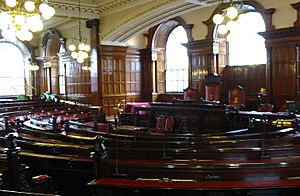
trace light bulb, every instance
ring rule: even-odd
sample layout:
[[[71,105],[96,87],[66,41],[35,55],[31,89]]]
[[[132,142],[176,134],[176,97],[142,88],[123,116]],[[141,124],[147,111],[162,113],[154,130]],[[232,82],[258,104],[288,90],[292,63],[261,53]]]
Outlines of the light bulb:
[[[88,58],[88,53],[87,52],[83,52],[82,55],[82,56],[84,59]]]
[[[32,1],[26,1],[24,4],[25,9],[30,12],[34,11],[35,7],[35,3]]]
[[[84,50],[85,46],[85,44],[84,43],[80,43],[78,46],[79,51],[80,50]]]
[[[19,30],[16,32],[16,34],[17,38],[22,41],[25,41],[27,37],[26,36],[27,33],[26,30],[21,30],[23,29]]]
[[[236,18],[238,14],[238,10],[234,7],[231,7],[227,9],[227,15],[231,20],[232,18],[232,20]]]
[[[213,21],[214,23],[218,25],[222,23],[224,19],[224,17],[220,14],[216,14],[215,16],[214,14]]]
[[[71,53],[72,58],[76,59],[78,57],[78,53],[74,51],[74,52]]]
[[[76,47],[73,43],[69,45],[69,50],[71,51],[75,51],[76,49]]]
[[[15,7],[17,5],[17,1],[15,0],[5,0],[6,5],[9,7]]]
[[[77,57],[77,62],[79,63],[83,63],[84,61],[84,59],[79,57]]]
[[[39,11],[43,14],[47,12],[48,10],[48,6],[49,8],[48,4],[44,3],[43,3],[39,5]]]
[[[45,20],[49,20],[52,16],[48,13],[50,12],[44,12],[43,14],[42,12],[42,16]]]
[[[48,10],[49,14],[51,17],[55,15],[55,9],[53,7],[49,7]]]
[[[22,15],[16,15],[14,19],[16,24],[21,25],[25,24],[25,17]]]
[[[0,15],[0,24],[3,25],[7,25],[7,27],[10,23],[11,25],[12,20],[12,16],[9,14],[5,12],[1,12]]]
[[[218,29],[219,34],[224,35],[228,32],[228,29],[226,25],[220,25],[219,24]]]
[[[89,52],[91,49],[90,45],[86,44],[84,50],[87,52]]]
[[[26,34],[26,41],[28,41],[32,40],[33,36],[33,34],[29,31],[27,31]]]
[[[11,40],[15,40],[16,38],[16,34],[15,29],[11,28],[7,29],[2,31],[2,36],[7,39]]]
[[[85,55],[83,51],[79,51],[78,53],[78,57],[85,59],[84,58]]]

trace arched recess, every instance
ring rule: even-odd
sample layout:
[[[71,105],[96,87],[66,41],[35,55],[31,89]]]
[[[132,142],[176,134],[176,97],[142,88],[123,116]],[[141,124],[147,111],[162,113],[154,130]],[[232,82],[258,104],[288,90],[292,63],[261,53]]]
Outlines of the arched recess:
[[[253,66],[251,65],[241,67],[235,66],[232,67],[228,66],[225,66],[229,64],[229,46],[225,36],[223,37],[217,37],[216,28],[217,28],[213,21],[213,16],[221,11],[220,9],[216,8],[208,20],[203,23],[207,25],[208,31],[206,38],[207,39],[213,40],[214,44],[213,52],[215,61],[214,61],[217,72],[223,76],[223,82],[221,90],[221,95],[223,99],[227,99],[228,95],[228,90],[233,89],[236,85],[240,85],[244,87],[246,91],[246,99],[255,99],[261,87],[266,87],[266,65]],[[266,32],[271,31],[275,29],[272,23],[272,16],[275,11],[275,8],[265,9],[258,1],[252,0],[245,0],[242,5],[248,5],[255,9],[247,10],[243,10],[246,12],[258,12],[262,16],[265,26]],[[254,77],[257,80],[253,80]]]
[[[17,40],[13,41],[5,39],[0,39],[0,44],[11,44],[15,46],[19,51],[22,55],[23,59],[23,61],[20,65],[21,68],[23,68],[24,78],[24,84],[23,82],[24,88],[24,94],[27,95],[32,96],[30,95],[35,95],[36,90],[35,87],[35,82],[33,79],[33,71],[29,69],[31,68],[28,66],[34,62],[33,52],[32,50],[33,50],[31,46],[27,45],[22,42]],[[10,77],[6,75],[5,77]],[[14,66],[13,70],[15,68]]]
[[[185,30],[187,35],[188,41],[189,42],[193,41],[192,40],[192,29],[193,25],[189,25],[185,23],[186,22],[179,17],[174,18],[167,21],[149,30],[151,31],[148,32],[152,32],[152,36],[149,36],[149,42],[147,42],[152,44],[147,47],[150,47],[152,52],[152,65],[153,65],[152,69],[153,73],[153,92],[161,94],[161,93],[165,93],[166,89],[165,66],[166,61],[165,60],[165,55],[167,40],[171,32],[177,27],[181,25]]]
[[[65,53],[66,51],[65,39],[59,31],[55,29],[49,29],[45,34],[42,40],[42,57],[40,57],[41,63],[40,82],[40,86],[41,92],[48,92],[56,94],[61,94],[61,92],[65,92],[65,67],[58,55],[60,53]]]

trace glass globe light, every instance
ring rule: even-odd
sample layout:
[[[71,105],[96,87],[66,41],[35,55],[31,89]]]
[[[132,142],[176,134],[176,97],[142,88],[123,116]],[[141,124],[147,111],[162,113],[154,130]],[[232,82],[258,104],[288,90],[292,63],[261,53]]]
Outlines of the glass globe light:
[[[227,9],[227,14],[228,18],[230,18],[232,20],[236,18],[238,14],[238,10],[234,7],[231,7]]]
[[[19,25],[21,25],[25,24],[25,17],[22,15],[16,15],[14,19],[15,23]]]
[[[28,41],[32,40],[33,36],[33,34],[29,31],[27,29],[26,37],[26,41]]]
[[[27,34],[26,30],[20,29],[22,30],[18,30],[16,33],[16,36],[19,40],[24,41],[27,39]]]
[[[50,12],[44,12],[46,13],[42,13],[42,17],[46,20],[49,20],[52,16],[48,13]]]
[[[11,7],[11,8],[16,6],[17,5],[17,1],[15,0],[5,0],[6,5],[9,7]]]
[[[12,16],[9,14],[5,12],[1,12],[0,15],[0,24],[7,25],[8,26],[12,21]]]
[[[43,14],[47,12],[49,7],[48,4],[44,3],[43,3],[39,5],[39,11]]]
[[[85,47],[84,51],[85,50],[87,52],[89,52],[91,49],[90,45],[86,44]]]
[[[220,14],[216,14],[215,16],[214,14],[213,21],[214,23],[218,25],[222,23],[224,19],[224,17]]]
[[[219,34],[224,35],[228,32],[228,29],[226,25],[220,25],[219,24],[218,29]]]
[[[85,44],[84,43],[80,43],[78,46],[79,51],[80,50],[84,50],[85,46]]]
[[[82,56],[84,59],[88,58],[88,53],[87,52],[83,52],[82,55]]]
[[[35,3],[32,1],[26,1],[24,4],[25,9],[30,12],[34,11],[35,7]]]
[[[77,57],[77,62],[79,63],[83,63],[84,61],[84,59],[80,57]]]
[[[85,59],[84,58],[85,55],[83,51],[79,51],[78,53],[78,57]]]
[[[53,7],[49,7],[48,10],[49,14],[51,17],[55,15],[55,9]]]
[[[76,47],[73,43],[69,45],[69,50],[72,51],[72,52],[76,50]]]
[[[76,59],[78,57],[78,53],[74,51],[74,52],[71,53],[72,58]]]

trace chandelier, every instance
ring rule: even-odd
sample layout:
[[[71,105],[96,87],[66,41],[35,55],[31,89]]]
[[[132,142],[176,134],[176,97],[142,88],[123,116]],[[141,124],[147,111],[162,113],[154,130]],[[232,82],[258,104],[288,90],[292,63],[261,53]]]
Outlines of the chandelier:
[[[81,10],[80,5],[80,0],[79,1],[79,17],[78,34],[78,38],[73,38],[71,43],[68,47],[71,52],[71,57],[77,61],[79,63],[83,63],[89,56],[88,52],[92,49],[91,48],[90,45],[86,44],[87,40],[87,39],[82,37],[81,25],[80,14]]]
[[[213,21],[217,26],[218,24],[218,33],[222,35],[224,35],[226,34],[232,29],[236,26],[236,23],[239,18],[241,13],[242,13],[242,8],[243,6],[241,1],[239,0],[230,0],[225,2],[224,0],[222,0],[222,1],[218,8],[219,9],[219,13],[214,15],[213,17]]]
[[[47,4],[47,0],[2,0],[0,3],[0,28],[2,31],[2,36],[7,39],[14,40],[17,38],[22,41],[30,41],[33,37],[33,32],[37,32],[43,30],[43,20],[49,20],[55,13],[55,9]]]

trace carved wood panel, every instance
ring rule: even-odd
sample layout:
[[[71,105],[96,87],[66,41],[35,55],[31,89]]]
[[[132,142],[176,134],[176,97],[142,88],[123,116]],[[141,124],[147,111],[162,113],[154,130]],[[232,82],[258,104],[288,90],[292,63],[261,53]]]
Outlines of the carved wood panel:
[[[228,95],[228,90],[230,90],[234,88],[238,85],[242,86],[245,90],[246,94],[246,96],[251,97],[256,97],[257,94],[260,90],[260,88],[266,88],[266,77],[265,75],[266,65],[262,64],[264,65],[260,65],[238,66],[226,66],[224,69],[223,75],[222,96],[226,98]]]
[[[100,70],[100,85],[102,90],[100,100],[104,110],[108,116],[113,114],[113,109],[121,100],[132,101],[140,101],[141,85],[141,70],[140,55],[139,50],[125,47],[117,46],[101,46],[100,58],[101,60],[101,66],[102,70]],[[131,97],[135,97],[127,100],[127,97]]]
[[[272,91],[274,96],[284,96],[295,95],[296,91],[296,49],[295,44],[283,44],[272,48],[272,70],[271,75],[272,87]]]

